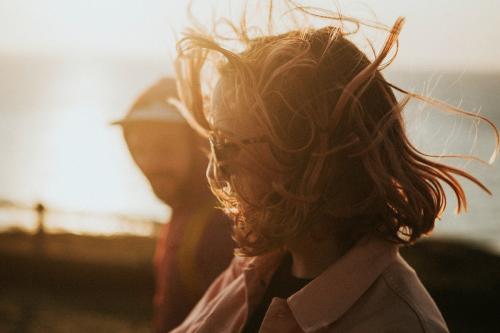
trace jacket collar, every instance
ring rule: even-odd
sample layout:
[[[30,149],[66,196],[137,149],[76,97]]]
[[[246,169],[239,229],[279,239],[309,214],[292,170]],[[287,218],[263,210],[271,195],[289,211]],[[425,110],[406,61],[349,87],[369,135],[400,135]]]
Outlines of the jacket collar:
[[[398,245],[371,236],[359,242],[343,256],[302,289],[287,299],[288,304],[297,322],[305,332],[312,332],[333,323],[341,317],[362,295],[367,290],[393,260],[397,259]]]
[[[282,260],[282,259],[286,252],[284,249],[278,249],[259,256],[253,257],[247,261],[243,269],[248,279],[259,279],[263,285],[267,286],[270,282],[274,273],[277,269]]]

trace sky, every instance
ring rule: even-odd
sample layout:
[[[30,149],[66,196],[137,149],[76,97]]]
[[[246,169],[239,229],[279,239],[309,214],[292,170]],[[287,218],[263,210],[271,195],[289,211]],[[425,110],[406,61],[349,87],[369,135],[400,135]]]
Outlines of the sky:
[[[160,59],[173,56],[175,31],[178,35],[186,24],[186,0],[0,0],[0,55],[41,56],[71,58],[119,58]],[[500,71],[500,45],[497,41],[500,30],[500,1],[492,0],[463,1],[451,0],[371,0],[357,1],[339,0],[341,7],[346,13],[356,16],[362,16],[368,14],[367,7],[371,8],[379,20],[387,24],[393,23],[397,16],[405,16],[407,21],[400,38],[401,47],[396,66],[412,69],[417,68],[447,69],[464,71],[485,70]],[[214,7],[225,8],[229,0],[197,0],[194,7],[198,17],[208,20]],[[335,1],[331,0],[306,1],[328,8]],[[232,1],[234,7],[243,1]]]
[[[0,0],[0,155],[9,156],[0,166],[0,197],[28,204],[41,201],[51,208],[74,211],[117,212],[164,221],[168,211],[152,194],[144,178],[131,160],[119,129],[109,126],[110,122],[123,116],[134,98],[148,85],[169,70],[168,64],[174,55],[176,38],[187,25],[186,12],[187,0]],[[338,1],[344,14],[357,17],[374,19],[373,14],[383,23],[391,25],[399,15],[407,18],[400,39],[400,51],[393,68],[414,71],[429,69],[437,84],[441,72],[453,71],[450,87],[463,94],[466,102],[472,98],[481,99],[490,111],[498,104],[495,100],[497,85],[491,81],[486,90],[480,85],[461,90],[455,86],[462,75],[477,71],[500,72],[500,44],[496,42],[500,31],[500,0],[459,0],[309,0],[311,4],[328,8]],[[227,11],[229,1],[236,13],[243,0],[195,0],[194,9],[196,17],[208,23],[214,10]],[[368,37],[383,41],[385,34],[379,31],[366,31]],[[104,225],[97,220],[94,227],[101,232]],[[89,222],[85,221],[85,227],[89,230]],[[486,209],[493,214],[497,211]]]

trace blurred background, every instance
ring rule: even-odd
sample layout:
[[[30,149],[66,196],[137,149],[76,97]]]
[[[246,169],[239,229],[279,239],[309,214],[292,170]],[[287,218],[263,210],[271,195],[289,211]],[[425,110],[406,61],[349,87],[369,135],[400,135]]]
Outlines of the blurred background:
[[[171,64],[175,53],[175,41],[188,21],[186,13],[187,1],[133,0],[42,0],[0,0],[0,226],[0,332],[108,332],[149,331],[152,287],[151,259],[159,226],[167,221],[171,210],[156,199],[130,157],[119,129],[109,125],[112,121],[122,117],[140,92],[159,77],[173,73]],[[386,1],[365,0],[361,1],[338,1],[345,14],[378,20],[389,25],[400,15],[408,18],[400,38],[400,52],[394,64],[384,72],[390,81],[410,90],[437,98],[468,111],[483,115],[500,125],[500,45],[497,41],[500,30],[500,2],[492,0],[462,2],[450,0]],[[472,161],[444,159],[449,163],[469,170],[490,188],[494,195],[490,196],[468,183],[464,183],[469,197],[469,212],[456,216],[454,198],[449,196],[449,205],[432,238],[405,252],[442,309],[453,331],[488,331],[498,319],[487,309],[498,309],[500,266],[498,258],[500,251],[500,171],[499,163],[488,165]],[[412,102],[405,114],[408,130],[416,146],[432,154],[471,154],[487,161],[495,149],[493,132],[486,124]],[[227,1],[195,1],[193,11],[202,22],[209,22],[213,11],[232,13],[240,10],[234,1],[230,9]],[[323,0],[306,2],[331,8],[334,1]],[[384,33],[371,31],[366,37],[383,40]]]

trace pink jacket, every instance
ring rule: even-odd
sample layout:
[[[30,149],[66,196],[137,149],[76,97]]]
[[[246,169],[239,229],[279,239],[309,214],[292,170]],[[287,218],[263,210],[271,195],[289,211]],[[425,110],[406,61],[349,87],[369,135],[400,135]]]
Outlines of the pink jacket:
[[[260,329],[259,333],[332,332],[338,333],[347,332],[448,332],[445,322],[438,309],[413,270],[400,256],[396,245],[379,239],[371,238],[359,243],[307,285],[287,299],[274,298],[266,313]],[[219,276],[183,323],[172,332],[226,333],[241,331],[250,313],[256,308],[283,256],[282,250],[254,258],[234,258],[230,266]]]

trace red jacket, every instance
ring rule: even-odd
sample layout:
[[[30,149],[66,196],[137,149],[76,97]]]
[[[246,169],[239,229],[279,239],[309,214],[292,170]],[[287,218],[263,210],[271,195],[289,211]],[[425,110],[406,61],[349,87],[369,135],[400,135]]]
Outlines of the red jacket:
[[[158,240],[154,261],[156,285],[154,300],[154,307],[153,332],[164,333],[178,326],[185,318],[212,282],[229,264],[233,255],[234,244],[230,236],[230,225],[227,218],[210,204],[200,209],[182,213],[174,212],[171,221],[165,225]]]

